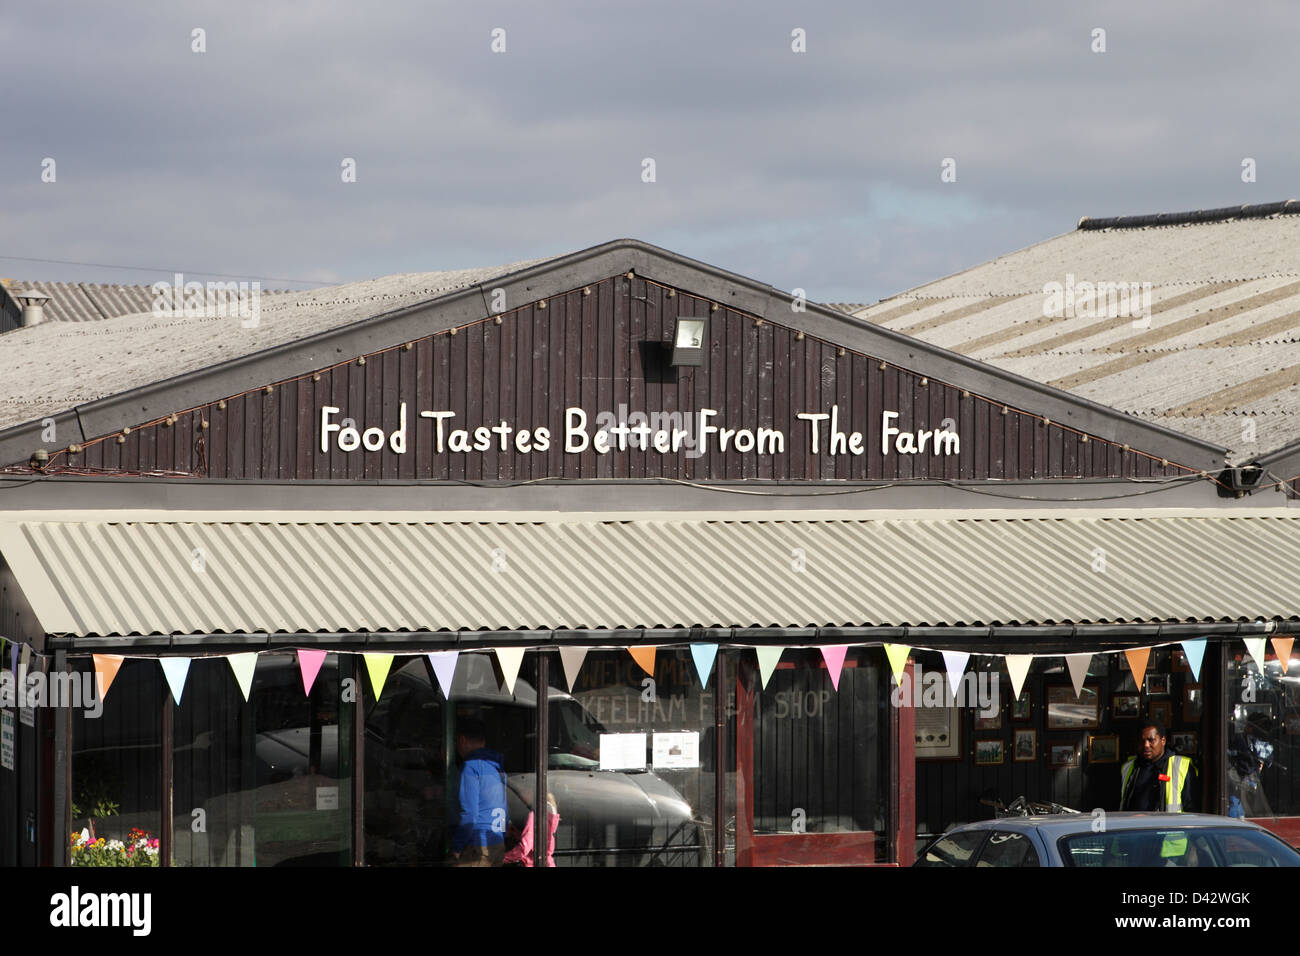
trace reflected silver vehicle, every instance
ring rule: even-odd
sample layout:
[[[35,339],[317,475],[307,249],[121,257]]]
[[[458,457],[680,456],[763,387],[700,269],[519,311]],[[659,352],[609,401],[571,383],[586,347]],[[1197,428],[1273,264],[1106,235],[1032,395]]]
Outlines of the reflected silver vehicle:
[[[1300,867],[1300,853],[1264,828],[1241,819],[1205,814],[1114,812],[1095,819],[1091,814],[1057,814],[1038,816],[997,818],[954,827],[925,847],[914,865],[920,867],[1196,867]]]

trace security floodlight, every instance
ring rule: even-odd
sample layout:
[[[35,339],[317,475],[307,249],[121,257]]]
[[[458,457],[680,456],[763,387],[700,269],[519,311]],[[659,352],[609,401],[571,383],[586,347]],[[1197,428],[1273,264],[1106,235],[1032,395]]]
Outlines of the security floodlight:
[[[672,366],[702,366],[704,359],[704,345],[707,329],[707,318],[679,316],[676,321],[671,362]]]

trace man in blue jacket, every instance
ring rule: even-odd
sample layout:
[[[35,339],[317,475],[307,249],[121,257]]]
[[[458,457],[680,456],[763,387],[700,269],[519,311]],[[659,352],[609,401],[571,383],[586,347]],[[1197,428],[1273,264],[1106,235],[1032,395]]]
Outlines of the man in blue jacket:
[[[486,748],[486,732],[483,722],[472,718],[459,721],[457,729],[457,751],[464,764],[460,775],[459,794],[460,818],[452,839],[452,854],[458,866],[500,866],[504,857],[504,839],[507,823],[506,780],[501,753]]]

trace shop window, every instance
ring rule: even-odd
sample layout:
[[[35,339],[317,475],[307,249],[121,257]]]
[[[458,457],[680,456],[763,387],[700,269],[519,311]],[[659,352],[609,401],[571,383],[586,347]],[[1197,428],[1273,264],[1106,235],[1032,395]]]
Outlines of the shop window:
[[[1180,648],[1166,647],[1151,650],[1142,687],[1137,686],[1124,653],[1093,654],[1081,694],[1077,694],[1062,658],[1037,658],[1017,699],[1000,657],[972,655],[954,703],[947,687],[943,657],[935,652],[912,652],[913,674],[905,695],[916,707],[916,813],[918,837],[923,841],[957,824],[992,818],[997,804],[1010,805],[1020,798],[1050,810],[1053,804],[1083,811],[1119,809],[1122,765],[1137,752],[1139,730],[1146,720],[1157,719],[1167,728],[1166,749],[1191,758],[1199,773],[1192,802],[1203,808],[1207,786],[1204,749],[1207,729],[1204,686],[1196,680]],[[931,702],[924,692],[932,681],[939,689]]]
[[[1300,660],[1293,658],[1285,674],[1276,658],[1267,659],[1263,670],[1247,655],[1239,651],[1227,656],[1225,688],[1228,722],[1227,756],[1228,812],[1232,815],[1260,818],[1300,815],[1300,778],[1287,770],[1300,762]]]
[[[711,866],[714,860],[714,705],[712,685],[702,687],[690,650],[661,648],[655,653],[653,674],[648,674],[626,650],[594,650],[588,653],[569,693],[558,654],[551,655],[547,787],[555,800],[560,819],[556,835],[555,859],[557,866]]]
[[[75,841],[71,859],[74,865],[159,865],[157,843],[161,830],[161,706],[165,689],[162,673],[155,660],[124,660],[112,681],[107,695],[100,702],[96,691],[94,705],[72,707],[71,750],[72,837]],[[75,682],[68,684],[89,693],[97,686],[91,658],[75,658],[70,661]]]
[[[350,861],[350,710],[338,655],[327,655],[307,696],[296,657],[289,653],[259,655],[247,703],[225,658],[197,659],[191,665],[181,704],[174,711],[174,858],[179,866],[238,866],[347,865]]]

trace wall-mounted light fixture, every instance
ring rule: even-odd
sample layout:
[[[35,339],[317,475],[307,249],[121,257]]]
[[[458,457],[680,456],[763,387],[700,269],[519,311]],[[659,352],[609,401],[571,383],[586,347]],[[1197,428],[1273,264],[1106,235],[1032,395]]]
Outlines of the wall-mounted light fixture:
[[[699,317],[679,316],[676,321],[671,362],[672,366],[702,366],[704,361],[704,345],[707,333],[707,318]]]

